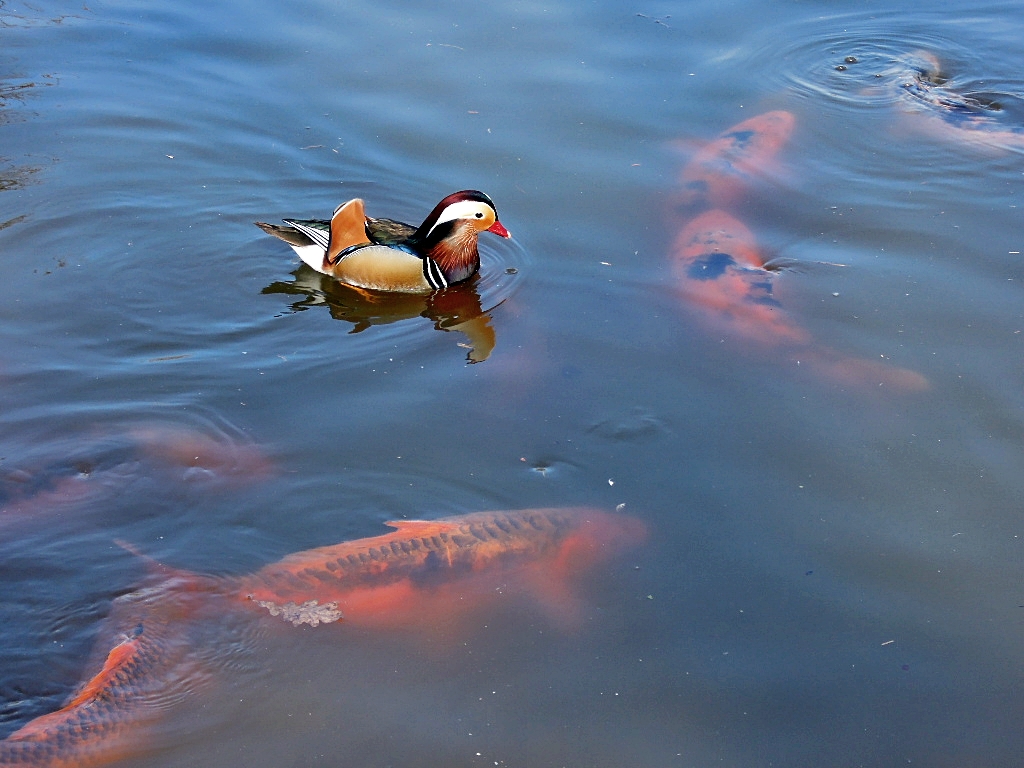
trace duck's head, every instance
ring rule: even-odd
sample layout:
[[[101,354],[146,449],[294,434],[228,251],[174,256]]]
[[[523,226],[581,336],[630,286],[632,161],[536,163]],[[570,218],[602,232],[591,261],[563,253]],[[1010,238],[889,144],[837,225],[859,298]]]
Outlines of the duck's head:
[[[499,220],[493,201],[484,193],[474,190],[463,190],[449,195],[438,203],[422,224],[414,237],[425,242],[436,242],[448,237],[450,233],[460,230],[464,231],[469,230],[475,235],[486,230],[505,238],[512,237]]]
[[[488,196],[476,190],[464,190],[450,195],[439,202],[417,231],[409,240],[409,244],[421,253],[433,258],[449,283],[457,283],[470,277],[479,269],[480,263],[477,242],[479,233],[488,231],[505,238],[512,237],[498,219],[494,204]]]

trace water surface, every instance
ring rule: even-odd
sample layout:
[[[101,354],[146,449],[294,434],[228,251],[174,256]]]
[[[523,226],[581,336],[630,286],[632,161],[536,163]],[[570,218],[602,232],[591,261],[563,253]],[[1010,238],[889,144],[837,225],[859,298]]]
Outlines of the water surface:
[[[535,765],[540,766],[1015,765],[1021,752],[1023,464],[1021,146],[969,140],[904,90],[913,51],[931,51],[942,63],[954,91],[999,100],[991,130],[1024,131],[1020,4],[945,2],[909,12],[896,3],[611,3],[416,4],[352,2],[157,4],[104,0],[83,6],[6,2],[0,9],[0,250],[2,255],[0,518],[0,736],[57,707],[74,690],[112,600],[137,586],[146,566],[116,540],[176,567],[217,574],[248,573],[290,552],[381,532],[384,520],[536,506],[620,506],[651,525],[652,542],[592,575],[582,588],[587,621],[563,633],[538,604],[496,605],[444,636],[378,636],[336,626],[254,634],[216,626],[204,638],[211,682],[166,711],[157,745],[135,765]],[[251,222],[326,215],[344,198],[364,197],[369,213],[418,222],[443,195],[466,187],[491,194],[515,242],[483,240],[484,272],[463,298],[488,316],[494,346],[472,363],[474,341],[424,304],[364,306],[317,278]],[[722,332],[677,296],[670,264],[677,173],[696,148],[736,123],[773,109],[792,112],[796,126],[770,173],[754,182],[732,209],[783,268],[772,279],[781,310],[813,340],[795,351]],[[826,375],[811,363],[820,352],[919,373],[928,388],[912,390]]]

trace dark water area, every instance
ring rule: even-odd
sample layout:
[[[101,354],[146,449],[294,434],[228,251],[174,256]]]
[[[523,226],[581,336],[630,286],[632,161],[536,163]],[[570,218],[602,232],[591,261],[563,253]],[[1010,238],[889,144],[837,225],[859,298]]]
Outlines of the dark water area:
[[[587,505],[642,518],[651,540],[580,577],[578,626],[560,623],[556,594],[499,599],[437,631],[377,632],[347,625],[241,627],[229,616],[191,635],[202,672],[179,680],[150,739],[121,765],[641,766],[1017,765],[1024,750],[1024,520],[1024,261],[1024,51],[1024,6],[941,1],[915,11],[894,3],[785,2],[415,4],[343,2],[161,4],[108,1],[80,4],[0,3],[0,403],[0,738],[60,707],[81,681],[112,605],[146,578],[146,558],[211,576],[250,573],[292,552],[383,533],[385,520],[444,517],[481,510]],[[252,222],[327,217],[342,200],[364,197],[369,214],[417,223],[450,191],[485,190],[514,239],[481,236],[481,276],[443,297],[367,298],[316,274]],[[681,296],[671,254],[691,212],[678,209],[679,171],[705,144],[735,125],[774,110],[793,115],[792,134],[728,204],[769,260],[775,325],[723,323],[723,312]],[[780,327],[803,341],[777,343]]]

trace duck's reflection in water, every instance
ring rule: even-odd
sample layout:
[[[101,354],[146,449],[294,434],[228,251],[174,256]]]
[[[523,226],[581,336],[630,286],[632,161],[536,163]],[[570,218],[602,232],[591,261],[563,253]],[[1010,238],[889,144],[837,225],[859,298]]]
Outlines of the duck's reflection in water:
[[[484,309],[477,287],[478,275],[460,284],[426,294],[379,292],[347,286],[304,265],[293,272],[294,280],[290,282],[276,281],[262,290],[262,294],[281,294],[303,297],[290,304],[291,311],[296,312],[324,305],[334,319],[348,322],[353,326],[349,333],[363,332],[372,326],[389,324],[420,317],[429,319],[438,331],[457,331],[466,338],[458,344],[468,350],[467,362],[478,363],[487,360],[497,343],[491,315],[495,307]]]

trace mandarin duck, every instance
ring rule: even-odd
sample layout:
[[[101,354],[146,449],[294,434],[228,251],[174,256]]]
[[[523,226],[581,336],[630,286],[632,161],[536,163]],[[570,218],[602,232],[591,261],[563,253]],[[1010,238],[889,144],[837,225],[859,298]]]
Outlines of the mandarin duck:
[[[354,287],[383,291],[425,293],[468,279],[479,270],[478,234],[486,230],[505,238],[512,237],[498,219],[494,204],[488,196],[476,190],[464,190],[449,195],[439,202],[419,227],[384,218],[365,216],[363,200],[356,198],[340,205],[329,220],[284,219],[285,226],[256,222],[257,227],[289,244],[304,262],[315,270]]]

